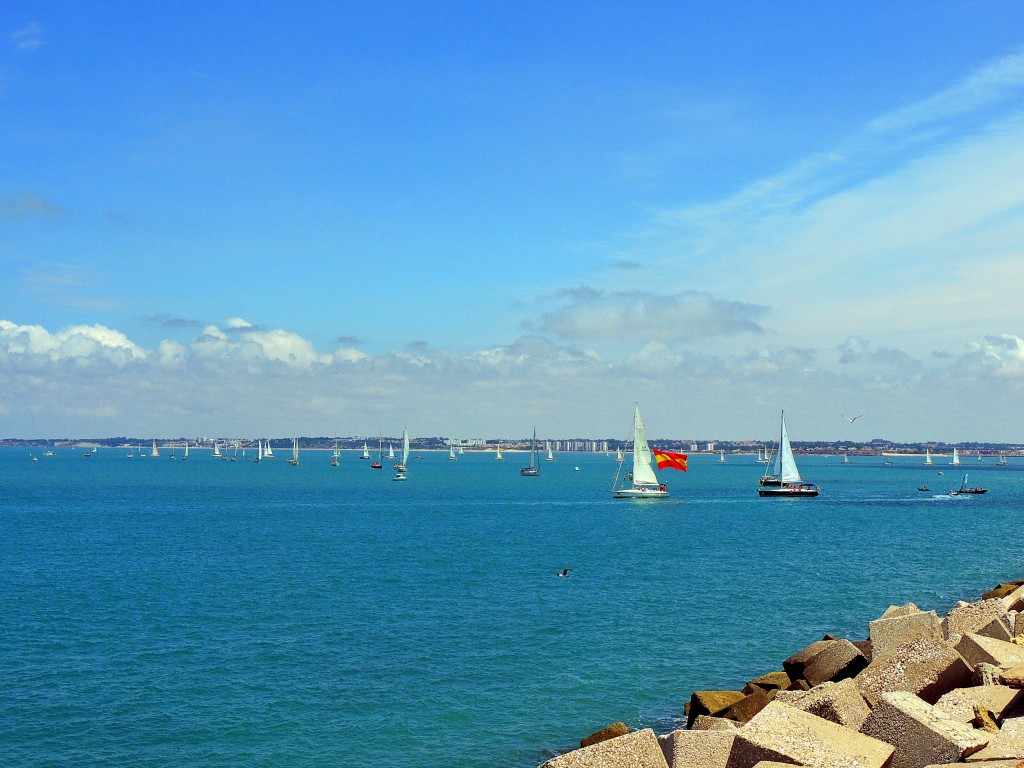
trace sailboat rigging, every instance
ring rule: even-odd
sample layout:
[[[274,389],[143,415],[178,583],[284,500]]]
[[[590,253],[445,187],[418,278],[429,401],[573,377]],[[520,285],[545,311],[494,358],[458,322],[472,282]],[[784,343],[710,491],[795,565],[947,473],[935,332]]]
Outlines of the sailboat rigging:
[[[520,474],[523,476],[539,476],[540,472],[537,460],[536,435],[536,430],[534,427],[531,443],[531,457],[529,466],[520,468]]]
[[[764,497],[780,497],[793,498],[816,497],[820,491],[820,487],[802,480],[793,455],[783,411],[781,417],[779,448],[773,464],[766,468],[765,474],[759,481],[758,495]]]
[[[391,478],[395,481],[407,480],[406,472],[410,448],[408,432],[407,428],[403,429],[402,454],[401,461],[393,465],[397,473]]]
[[[619,479],[624,462],[618,462],[617,468],[611,490],[613,498],[667,498],[669,495],[666,484],[660,483],[652,465],[652,455],[646,437],[644,423],[637,403],[635,407],[633,429],[633,457],[632,472],[625,473],[620,486]]]

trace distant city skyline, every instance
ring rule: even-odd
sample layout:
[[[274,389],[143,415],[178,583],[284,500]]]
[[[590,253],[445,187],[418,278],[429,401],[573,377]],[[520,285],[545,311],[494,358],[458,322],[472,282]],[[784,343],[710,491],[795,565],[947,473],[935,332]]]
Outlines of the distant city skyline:
[[[616,7],[497,2],[473,6],[352,2],[340,6],[179,4],[173,11],[117,1],[100,5],[10,4],[0,31],[0,153],[0,438],[93,434],[374,434],[408,428],[419,434],[629,434],[634,402],[640,403],[652,441],[683,433],[771,441],[784,408],[793,441],[1012,442],[1024,439],[1024,323],[1020,295],[1024,241],[1024,12],[1019,4],[841,2],[786,10],[750,1],[707,7],[645,3]]]

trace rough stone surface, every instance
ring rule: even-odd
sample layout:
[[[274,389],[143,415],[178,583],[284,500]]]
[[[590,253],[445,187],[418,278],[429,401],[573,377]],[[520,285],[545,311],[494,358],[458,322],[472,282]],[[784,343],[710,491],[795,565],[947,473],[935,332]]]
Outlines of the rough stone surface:
[[[1024,580],[1016,580],[1005,582],[998,585],[991,590],[983,594],[982,599],[1002,598],[1012,593],[1024,584]]]
[[[1024,768],[1019,760],[997,760],[983,763],[978,766],[978,768]],[[927,766],[924,768],[948,768],[948,764],[936,764],[934,765]]]
[[[735,732],[678,730],[658,737],[668,768],[727,768],[736,736]]]
[[[873,655],[883,654],[906,642],[919,638],[943,639],[944,637],[940,621],[935,611],[919,612],[892,616],[869,622],[869,632]]]
[[[999,733],[994,735],[986,748],[966,758],[967,762],[980,762],[984,768],[989,768],[989,763],[983,761],[1011,759],[1020,761],[1024,761],[1024,718],[1007,719]]]
[[[814,642],[792,655],[783,662],[783,668],[792,681],[796,681],[803,678],[805,666],[817,655],[822,652],[831,644],[838,641],[832,640],[820,640]]]
[[[730,707],[744,697],[743,693],[739,691],[716,690],[712,691],[697,691],[693,693],[689,704],[687,728],[691,726],[698,715],[719,715],[723,713]]]
[[[1024,610],[1018,611],[1014,619],[1014,636],[1018,638],[1024,637]]]
[[[613,738],[630,733],[631,729],[622,722],[617,722],[590,735],[581,740],[580,746],[585,747]]]
[[[957,689],[941,697],[935,706],[936,711],[964,723],[970,723],[975,716],[975,707],[980,706],[995,714],[996,718],[1000,719],[1020,702],[1024,700],[1024,691],[1003,685],[992,685]]]
[[[773,671],[752,680],[747,683],[750,685],[755,685],[765,690],[780,689],[786,689],[792,682],[785,671]]]
[[[853,730],[859,731],[871,711],[853,679],[848,679],[835,683],[825,683],[809,691],[779,692],[777,699],[792,706]]]
[[[1004,685],[1019,689],[1024,687],[1024,663],[1006,670],[1000,674],[1000,680]]]
[[[892,746],[775,700],[737,732],[730,768],[751,768],[761,761],[775,761],[819,768],[883,768],[895,750]]]
[[[861,730],[863,734],[871,736],[894,746],[895,750],[890,768],[920,768],[931,763],[955,762],[984,748],[988,742],[988,736],[961,722],[941,713],[912,693],[892,692],[882,694]]]
[[[1004,617],[1007,610],[1001,599],[989,599],[974,603],[962,603],[953,608],[947,615],[943,621],[943,630],[947,639],[955,640],[956,636],[975,632],[995,619]]]
[[[1012,642],[1013,638],[1013,634],[1011,630],[1006,617],[994,619],[984,626],[978,629],[976,634],[1008,642]]]
[[[1001,668],[1010,668],[1024,663],[1024,647],[1014,643],[998,640],[980,635],[967,633],[961,636],[955,647],[957,652],[970,664],[975,665],[982,663],[989,663]]]
[[[881,618],[884,619],[908,615],[921,612],[920,608],[910,601],[908,603],[901,606],[891,605],[883,614]]]
[[[744,723],[751,719],[774,699],[778,692],[775,690],[771,691],[757,690],[757,691],[745,697],[731,706],[727,712],[727,716],[732,718],[737,721]]]
[[[1024,583],[1021,583],[1010,593],[1001,598],[1003,606],[1008,610],[1024,607]]]
[[[816,655],[806,663],[804,670],[804,677],[812,687],[828,681],[836,681],[852,677],[868,666],[868,661],[860,651],[848,640],[836,640],[831,643],[820,653]]]
[[[739,724],[735,721],[724,718],[707,715],[698,715],[690,727],[690,730],[728,730],[733,731],[739,728]]]
[[[972,669],[958,653],[944,642],[925,638],[920,638],[899,646],[891,651],[876,657],[856,678],[858,688],[871,705],[883,692],[904,691],[916,694],[929,703],[934,703],[944,694],[956,688],[970,685]]]
[[[545,762],[540,768],[668,768],[663,751],[652,729],[644,729],[611,739],[555,757]]]

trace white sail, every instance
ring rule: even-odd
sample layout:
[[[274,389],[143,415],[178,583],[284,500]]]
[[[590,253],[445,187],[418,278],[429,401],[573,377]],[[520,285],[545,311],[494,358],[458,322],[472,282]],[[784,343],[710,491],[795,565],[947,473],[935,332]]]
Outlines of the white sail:
[[[274,458],[274,456],[269,439],[267,439],[265,445],[263,457],[268,459],[270,458]]]
[[[789,440],[783,410],[781,422],[781,426],[780,447],[777,459],[777,464],[779,467],[779,479],[783,484],[788,483],[800,483],[802,479],[797,468]]]
[[[189,446],[187,441],[185,442],[183,460],[187,460],[188,458],[188,450]]]
[[[645,428],[638,405],[635,407],[634,424],[633,475],[632,481],[634,486],[642,485],[658,485],[659,481],[652,467],[652,455],[646,439]]]
[[[396,455],[393,448],[393,444],[389,441],[389,449],[387,455],[387,459],[395,459]]]
[[[546,443],[547,452],[547,456],[545,460],[551,462],[555,461],[555,458],[553,454],[551,445],[550,440],[547,440]]]
[[[219,447],[219,443],[215,441],[212,455],[214,457],[221,457],[222,454]]]
[[[407,427],[403,431],[402,458],[402,464],[407,466],[410,449],[409,437]]]
[[[952,456],[951,465],[958,465],[961,463],[959,457],[958,451],[956,447],[954,447]]]
[[[160,455],[159,448],[158,450],[155,438],[152,443],[152,449],[150,455],[152,457],[159,457]]]
[[[502,453],[501,445],[499,444],[496,451],[495,460],[504,460],[504,457]]]
[[[448,459],[451,461],[456,461],[457,457],[455,453],[454,445],[450,445],[449,455]]]
[[[928,465],[932,465],[933,463],[929,448],[926,448],[926,457],[924,463],[924,464]]]

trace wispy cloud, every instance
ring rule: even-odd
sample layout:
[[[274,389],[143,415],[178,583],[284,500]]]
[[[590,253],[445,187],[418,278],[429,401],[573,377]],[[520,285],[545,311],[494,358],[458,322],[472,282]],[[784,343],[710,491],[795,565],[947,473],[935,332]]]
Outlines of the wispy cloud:
[[[21,288],[39,301],[48,304],[92,311],[109,310],[117,307],[120,302],[96,294],[102,282],[93,270],[79,264],[67,262],[43,262],[22,270],[20,277]]]
[[[672,295],[661,295],[640,291],[606,292],[584,287],[563,291],[560,295],[564,305],[542,317],[541,330],[564,339],[620,340],[641,338],[662,341],[675,341],[688,338],[765,332],[757,320],[767,314],[767,308],[759,305],[721,299],[704,292],[685,291]]]
[[[19,220],[24,220],[36,218],[51,218],[63,215],[64,210],[59,204],[33,193],[26,192],[16,195],[0,195],[0,219]]]
[[[37,22],[32,22],[19,30],[10,34],[10,38],[18,50],[34,50],[43,46],[46,42],[43,29]]]

